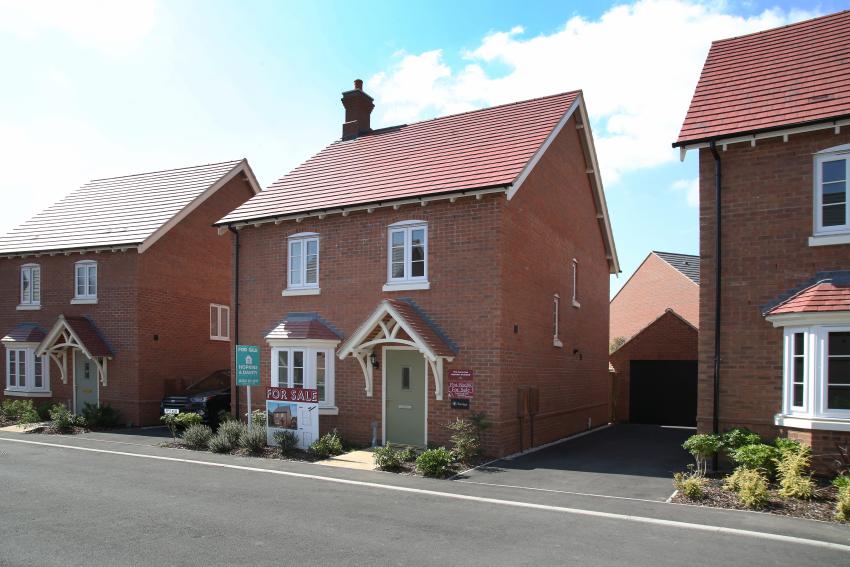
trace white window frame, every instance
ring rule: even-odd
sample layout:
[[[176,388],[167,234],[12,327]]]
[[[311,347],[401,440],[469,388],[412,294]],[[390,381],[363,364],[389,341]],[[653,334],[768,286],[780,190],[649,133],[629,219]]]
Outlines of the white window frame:
[[[5,386],[4,395],[25,395],[50,396],[50,382],[49,359],[46,355],[40,357],[42,373],[42,387],[35,387],[35,368],[37,343],[15,343],[6,345],[5,362]],[[15,386],[11,384],[11,367],[10,360],[13,353],[17,357],[19,352],[24,353],[24,366],[23,385],[16,380]],[[16,360],[16,373],[19,377],[18,365]]]
[[[828,337],[830,332],[850,332],[850,323],[839,325],[824,325],[784,327],[783,398],[782,410],[784,415],[806,419],[832,419],[850,422],[850,410],[834,409],[827,408],[828,398]],[[804,333],[804,402],[802,407],[793,405],[793,359],[794,337],[796,333]]]
[[[316,354],[320,352],[325,355],[325,399],[318,402],[322,415],[334,414],[338,412],[335,403],[335,348],[339,341],[294,340],[292,341],[278,341],[271,348],[271,387],[293,387],[294,379],[292,360],[296,351],[304,353],[304,388],[315,389],[317,385],[316,366]],[[279,376],[278,353],[283,351],[288,352],[287,377]]]
[[[815,237],[839,234],[850,233],[850,143],[820,151],[814,155],[814,166],[813,183],[814,203],[813,228]],[[823,227],[822,190],[822,166],[825,161],[843,160],[845,164],[845,224],[827,227]]]
[[[578,280],[578,260],[574,257],[571,262],[571,276],[572,298],[572,306],[575,308],[580,308],[580,304],[578,300],[578,292],[577,288]]]
[[[395,223],[388,226],[387,235],[387,282],[383,289],[385,291],[399,291],[423,289],[429,289],[430,285],[428,278],[429,265],[428,254],[429,247],[428,228],[427,222],[419,220],[409,220]],[[412,276],[412,234],[413,230],[423,230],[424,258],[422,276]],[[392,254],[392,238],[395,233],[403,233],[404,241],[404,275],[400,277],[393,277],[392,268],[393,261]]]
[[[36,310],[41,308],[41,270],[38,264],[29,263],[21,266],[20,271],[20,289],[18,310]],[[25,273],[29,275],[30,286],[29,293],[29,297],[26,297],[24,291],[24,281]]]
[[[79,304],[96,303],[98,299],[99,285],[98,263],[93,260],[82,260],[75,263],[74,268],[74,297],[71,303]],[[80,272],[85,270],[84,290],[83,294],[79,294],[79,286]],[[90,271],[93,267],[94,273],[94,292],[91,288]]]
[[[320,265],[321,251],[319,234],[314,232],[296,233],[287,238],[286,280],[288,285],[281,295],[287,296],[302,295],[318,295],[320,291]],[[316,282],[307,283],[307,249],[309,243],[315,243],[316,249]],[[300,252],[298,256],[300,267],[298,271],[300,278],[300,283],[292,282],[293,263],[296,258],[292,251],[293,247],[297,242],[300,246]]]
[[[559,337],[560,296],[556,293],[553,297],[553,347],[562,348],[563,344]]]
[[[229,341],[230,337],[229,333],[230,329],[230,307],[222,304],[215,304],[211,303],[210,306],[209,318],[210,330],[210,340]],[[212,324],[214,313],[217,321],[217,333],[213,332]],[[226,324],[223,324],[223,319],[226,319]],[[226,313],[226,317],[222,316]]]

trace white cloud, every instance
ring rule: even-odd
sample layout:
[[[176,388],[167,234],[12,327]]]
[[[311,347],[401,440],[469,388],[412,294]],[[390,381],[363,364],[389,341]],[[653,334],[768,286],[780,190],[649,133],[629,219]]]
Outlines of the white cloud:
[[[62,33],[77,43],[102,50],[110,54],[119,54],[130,50],[152,31],[156,19],[155,0],[135,0],[128,2],[109,0],[0,0],[0,31],[13,34],[28,39],[37,39],[46,34]]]
[[[713,5],[695,0],[642,0],[632,4],[613,7],[595,21],[575,16],[554,32],[526,38],[522,27],[486,35],[475,49],[461,54],[465,64],[452,69],[440,49],[417,54],[402,53],[392,68],[380,73],[367,82],[366,89],[376,98],[378,121],[388,125],[580,88],[584,90],[606,183],[614,183],[627,172],[658,166],[676,160],[677,153],[669,145],[676,138],[711,41],[774,27],[818,15],[810,11],[770,9],[749,17],[733,15],[723,3]],[[487,71],[495,66],[508,72]]]
[[[687,180],[679,180],[673,183],[671,187],[675,192],[684,193],[688,205],[692,207],[699,207],[699,179],[697,178]]]

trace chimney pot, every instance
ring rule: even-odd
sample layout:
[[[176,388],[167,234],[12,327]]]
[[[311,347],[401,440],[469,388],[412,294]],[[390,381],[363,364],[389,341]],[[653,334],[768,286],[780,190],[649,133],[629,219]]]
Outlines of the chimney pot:
[[[357,90],[362,90],[363,86],[363,81],[360,79],[355,79],[354,82],[354,88]]]

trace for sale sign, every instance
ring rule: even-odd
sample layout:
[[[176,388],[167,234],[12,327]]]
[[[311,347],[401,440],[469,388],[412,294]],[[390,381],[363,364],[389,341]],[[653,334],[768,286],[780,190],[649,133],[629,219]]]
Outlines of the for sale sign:
[[[273,435],[278,431],[289,430],[296,434],[298,447],[306,450],[318,439],[319,403],[318,393],[317,389],[269,387],[266,392],[267,426],[267,441],[269,445],[277,445]]]
[[[449,398],[454,399],[471,399],[474,395],[474,385],[472,380],[451,380],[448,384],[448,390]]]
[[[260,384],[260,362],[259,347],[252,345],[236,345],[236,386],[256,386]]]

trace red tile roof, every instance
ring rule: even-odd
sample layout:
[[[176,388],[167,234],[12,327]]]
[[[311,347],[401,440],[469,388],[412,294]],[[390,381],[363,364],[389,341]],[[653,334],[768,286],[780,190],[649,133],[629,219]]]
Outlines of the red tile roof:
[[[437,356],[446,357],[453,357],[457,351],[438,330],[435,325],[422,310],[417,307],[412,301],[403,299],[385,299],[384,301],[395,309],[410,327],[431,349]]]
[[[104,340],[94,323],[86,317],[76,316],[66,316],[65,321],[80,341],[86,348],[91,356],[96,357],[113,357],[113,352]]]
[[[243,171],[254,186],[255,180],[246,159],[226,162],[91,181],[5,235],[0,236],[0,254],[142,244],[171,220],[192,207],[193,203],[219,184]]]
[[[45,338],[46,334],[38,325],[31,323],[21,323],[9,330],[1,340],[5,342],[39,343]]]
[[[704,66],[676,145],[774,129],[850,116],[850,10],[770,30],[713,42]]]
[[[223,218],[220,223],[261,219],[276,216],[458,191],[510,185],[515,180],[580,94],[575,91],[380,130],[349,140],[336,141]]]
[[[340,337],[327,325],[322,320],[317,317],[308,318],[290,315],[283,320],[264,337],[267,339],[299,339],[330,340],[339,341]]]
[[[804,289],[768,311],[766,315],[775,315],[787,313],[820,312],[850,311],[850,284],[838,284],[828,281],[817,283]]]

